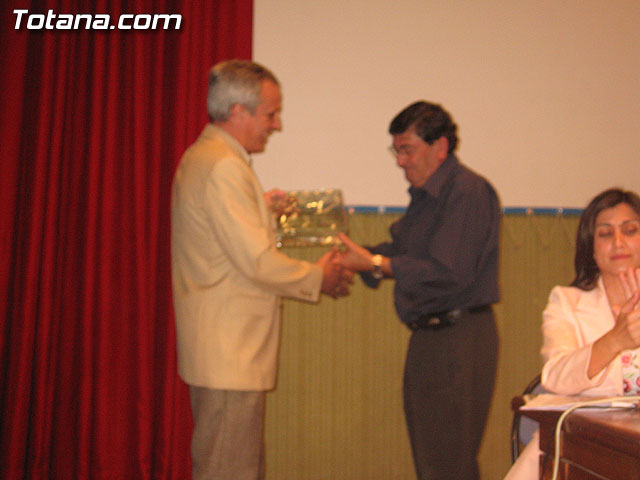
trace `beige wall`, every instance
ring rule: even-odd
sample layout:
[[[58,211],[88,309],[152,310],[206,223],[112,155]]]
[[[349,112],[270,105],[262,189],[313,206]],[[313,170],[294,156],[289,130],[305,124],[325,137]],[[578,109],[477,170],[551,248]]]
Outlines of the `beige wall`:
[[[405,105],[420,98],[441,102],[459,123],[462,142],[459,151],[462,161],[493,180],[505,206],[550,206],[581,207],[599,190],[615,184],[636,190],[640,184],[640,96],[636,85],[640,76],[640,3],[636,0],[488,0],[484,1],[378,0],[255,0],[254,58],[274,69],[285,87],[284,132],[273,137],[267,153],[256,157],[256,168],[265,186],[289,189],[329,187],[343,188],[348,205],[405,205],[406,183],[386,149],[390,141],[386,131],[390,118]]]

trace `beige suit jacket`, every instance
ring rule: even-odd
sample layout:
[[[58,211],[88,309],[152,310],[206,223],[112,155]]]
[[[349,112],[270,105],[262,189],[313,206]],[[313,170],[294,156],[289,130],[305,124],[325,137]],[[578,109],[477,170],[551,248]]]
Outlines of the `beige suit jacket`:
[[[172,283],[177,333],[178,367],[180,376],[187,384],[217,389],[238,390],[269,390],[275,387],[280,328],[279,297],[284,296],[314,302],[319,298],[323,272],[318,266],[290,258],[278,251],[275,245],[275,221],[265,201],[262,188],[251,167],[250,157],[241,145],[221,128],[208,124],[197,140],[183,155],[173,180],[171,216]]]

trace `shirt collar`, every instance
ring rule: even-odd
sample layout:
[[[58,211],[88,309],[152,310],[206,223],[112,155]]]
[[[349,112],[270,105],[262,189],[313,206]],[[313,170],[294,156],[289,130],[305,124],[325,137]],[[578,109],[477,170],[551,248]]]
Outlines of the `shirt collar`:
[[[432,197],[437,198],[447,180],[452,176],[453,172],[460,162],[454,154],[450,153],[445,160],[431,176],[427,180],[422,187],[410,187],[409,192],[412,197],[416,195],[426,193]]]
[[[221,137],[228,146],[251,167],[252,163],[252,158],[245,149],[233,136],[223,129],[211,123],[206,124],[202,134],[205,138],[214,139],[217,137]]]

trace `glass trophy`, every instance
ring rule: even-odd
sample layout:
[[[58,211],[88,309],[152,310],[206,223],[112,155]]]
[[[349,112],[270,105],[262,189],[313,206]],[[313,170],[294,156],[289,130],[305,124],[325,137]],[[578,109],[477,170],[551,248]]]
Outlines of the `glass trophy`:
[[[297,190],[287,192],[287,196],[278,207],[277,211],[281,212],[277,218],[277,228],[276,237],[278,249],[284,246],[301,246],[334,245],[340,243],[337,233],[342,232],[347,233],[348,225],[348,217],[344,205],[342,191],[338,189],[319,189],[317,190]]]

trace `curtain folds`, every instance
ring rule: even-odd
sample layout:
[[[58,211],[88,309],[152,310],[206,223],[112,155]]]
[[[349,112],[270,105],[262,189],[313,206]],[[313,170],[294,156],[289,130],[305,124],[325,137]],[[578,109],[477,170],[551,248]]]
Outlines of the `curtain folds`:
[[[189,444],[191,421],[187,391],[176,375],[169,250],[169,203],[172,174],[182,152],[196,137],[206,121],[206,77],[209,66],[224,58],[251,58],[252,0],[176,1],[103,1],[70,1],[9,2],[0,24],[0,124],[4,125],[0,150],[0,319],[0,478],[85,479],[156,479],[190,478]],[[14,29],[14,8],[36,13],[95,14],[181,14],[180,30],[118,31],[70,31]]]

